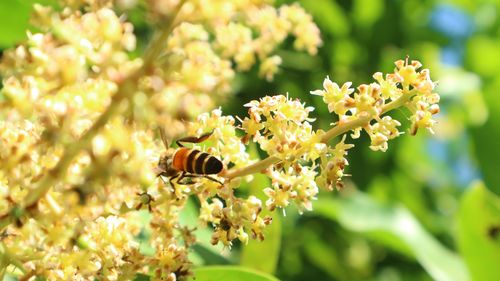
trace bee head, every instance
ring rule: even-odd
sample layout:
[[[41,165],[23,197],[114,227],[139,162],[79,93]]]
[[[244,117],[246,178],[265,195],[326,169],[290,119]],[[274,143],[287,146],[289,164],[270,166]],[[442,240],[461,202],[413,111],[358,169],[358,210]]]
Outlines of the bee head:
[[[172,165],[173,161],[173,152],[170,148],[167,152],[160,156],[160,157],[156,171],[158,176],[162,176],[169,177],[173,176],[179,172],[175,169],[174,169]]]

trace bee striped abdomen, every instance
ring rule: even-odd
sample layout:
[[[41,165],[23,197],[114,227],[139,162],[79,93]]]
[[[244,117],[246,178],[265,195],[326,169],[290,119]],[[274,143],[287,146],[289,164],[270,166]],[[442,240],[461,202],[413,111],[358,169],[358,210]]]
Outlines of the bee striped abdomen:
[[[186,163],[187,157],[191,150],[192,149],[184,148],[179,148],[174,154],[172,164],[173,168],[179,171],[186,171],[185,166],[186,168]]]
[[[197,159],[201,154],[202,153],[198,150],[194,150],[194,149],[189,152],[189,153],[186,160],[185,171],[190,173],[197,173],[195,174],[199,173],[195,171],[195,166]]]
[[[203,170],[205,173],[206,174],[217,174],[222,171],[223,167],[223,166],[222,162],[213,156],[209,155],[209,157],[205,159],[204,163],[203,164]]]
[[[198,154],[198,156],[193,164],[193,167],[194,173],[199,174],[207,174],[204,170],[204,164],[206,159],[212,157],[207,153],[203,153],[205,152]]]
[[[213,156],[207,153],[194,149],[190,149],[182,147],[177,150],[173,157],[173,164],[174,168],[180,171],[184,171],[189,173],[203,175],[216,174],[222,171],[223,167],[222,162]]]

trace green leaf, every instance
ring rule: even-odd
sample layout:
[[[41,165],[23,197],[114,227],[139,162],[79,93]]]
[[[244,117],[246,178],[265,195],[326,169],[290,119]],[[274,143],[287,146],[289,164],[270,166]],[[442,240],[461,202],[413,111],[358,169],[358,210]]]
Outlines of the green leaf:
[[[150,281],[150,277],[147,275],[141,274],[137,274],[134,279],[134,281]]]
[[[283,62],[281,67],[289,69],[304,71],[312,71],[318,68],[322,64],[321,60],[317,57],[312,56],[306,53],[302,53],[294,51],[284,50],[276,50],[276,54],[280,56]]]
[[[243,281],[278,281],[278,279],[270,275],[258,272],[244,267],[234,266],[208,266],[194,269],[194,273],[195,277],[189,280],[196,281],[236,281],[234,280]]]
[[[197,239],[197,243],[193,247],[198,255],[194,258],[203,258],[204,262],[211,264],[213,262],[229,264],[229,259],[221,254],[224,249],[221,244],[215,245],[211,245],[211,232],[208,227],[200,227],[199,220],[198,222],[199,213],[198,209],[193,199],[189,199],[185,206],[182,210],[180,214],[180,221],[181,225],[192,229],[197,228],[193,233]]]
[[[28,21],[31,8],[29,4],[20,1],[14,0],[4,0],[0,2],[0,48],[4,48],[9,47],[22,40],[26,35],[26,31],[28,27]]]
[[[250,239],[248,245],[242,247],[242,253],[240,259],[240,265],[258,270],[262,272],[273,274],[275,272],[279,257],[281,242],[281,227],[280,216],[275,212],[272,214],[265,208],[264,208],[261,215],[272,215],[272,223],[265,229],[265,241],[259,241]],[[268,177],[262,174],[256,174],[249,186],[250,194],[255,196],[264,202],[266,199],[263,189],[271,185]],[[257,158],[257,152],[254,144],[250,149],[250,152],[253,157]]]
[[[57,1],[45,0],[0,0],[0,48],[6,48],[11,47],[17,43],[18,43],[26,38],[26,32],[29,28],[29,18],[32,11],[32,6],[34,3],[53,4]]]
[[[485,124],[481,127],[473,128],[472,133],[473,131],[474,146],[477,158],[486,186],[497,195],[500,195],[500,166],[498,147],[498,141],[500,138],[500,114],[500,95],[497,93],[500,86],[500,74],[495,79],[491,81],[483,87],[483,92],[485,103],[488,108],[489,115]],[[500,47],[498,51],[500,54]]]
[[[495,37],[488,37],[483,35],[479,35],[471,38],[468,42],[466,48],[466,55],[464,56],[466,60],[466,65],[472,69],[476,73],[482,76],[487,77],[497,76],[500,72],[498,66],[500,63],[500,40]]]
[[[240,265],[255,269],[263,272],[273,274],[276,269],[279,257],[281,241],[281,224],[279,215],[275,213],[272,216],[273,220],[272,224],[267,227],[265,233],[265,240],[261,241],[250,239],[248,245],[243,246],[240,261]]]
[[[477,281],[500,280],[500,198],[491,192],[481,183],[477,183],[472,186],[463,196],[461,201],[458,220],[458,242],[459,248],[469,268],[473,280]]]
[[[353,3],[353,8],[352,15],[355,21],[360,25],[364,27],[370,27],[383,15],[384,9],[384,1],[378,0],[355,0]]]
[[[374,201],[369,197],[359,192],[355,192],[341,199],[320,199],[315,205],[316,213],[338,222],[344,227],[349,230],[362,233],[392,248],[415,257],[432,278],[438,281],[450,281],[469,280],[463,261],[454,253],[444,247],[424,229],[408,210],[401,206],[385,206]]]
[[[336,3],[336,1],[325,0],[307,1],[303,0],[299,2],[305,9],[307,11],[313,15],[315,21],[319,26],[321,31],[327,33],[340,37],[347,35],[350,31],[350,26],[347,18],[344,11],[340,5]]]
[[[343,280],[348,280],[347,269],[342,265],[341,261],[342,259],[336,251],[323,239],[313,231],[309,231],[304,233],[305,238],[304,241],[308,241],[304,245],[305,254],[312,263],[316,266],[321,269],[334,279]]]

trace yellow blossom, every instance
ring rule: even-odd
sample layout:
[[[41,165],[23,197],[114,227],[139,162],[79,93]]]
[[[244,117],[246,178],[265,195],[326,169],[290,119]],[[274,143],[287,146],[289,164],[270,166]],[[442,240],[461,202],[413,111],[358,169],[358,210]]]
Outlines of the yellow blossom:
[[[0,65],[2,80],[0,112],[4,118],[0,122],[0,218],[2,226],[2,242],[13,254],[7,262],[26,270],[18,279],[38,278],[52,280],[132,280],[136,274],[147,274],[151,280],[183,280],[192,273],[188,253],[196,238],[190,229],[182,225],[180,214],[194,196],[200,207],[198,221],[213,226],[212,243],[230,247],[236,238],[246,244],[249,239],[264,240],[265,229],[273,220],[262,209],[273,210],[295,204],[300,212],[311,210],[320,188],[341,189],[347,163],[346,152],[354,146],[346,143],[346,135],[358,137],[363,129],[371,137],[371,149],[385,151],[389,140],[399,136],[399,121],[383,115],[388,111],[405,105],[411,111],[412,133],[423,127],[432,131],[433,115],[439,112],[439,98],[428,70],[420,70],[420,62],[397,61],[394,72],[386,75],[375,73],[375,83],[361,85],[354,90],[349,81],[340,86],[326,77],[322,90],[311,91],[315,95],[320,95],[336,121],[328,131],[317,130],[311,115],[314,108],[286,95],[266,96],[247,103],[248,117],[225,116],[215,101],[230,97],[235,73],[257,67],[260,75],[271,81],[278,72],[282,59],[276,51],[289,36],[294,40],[294,48],[316,54],[321,41],[319,30],[308,13],[297,4],[274,7],[267,0],[213,1],[208,6],[205,1],[149,0],[144,3],[156,31],[144,53],[137,58],[134,26],[114,10],[115,0],[63,0],[61,10],[36,5],[34,22],[38,31],[27,35],[26,41],[13,49],[4,51]],[[174,141],[181,136],[197,137],[207,135],[203,142],[185,145],[209,154],[223,163],[224,169],[217,175],[197,175],[175,170],[185,177],[178,183],[175,177],[158,177],[159,160],[178,151]],[[258,197],[241,195],[236,189],[249,182],[255,173],[263,173],[271,179],[271,186],[263,189],[267,198],[264,204]],[[263,159],[251,158],[248,142],[268,155]],[[166,139],[160,140],[157,127],[164,129]],[[160,163],[170,168],[172,162]],[[343,137],[333,144],[336,136]]]

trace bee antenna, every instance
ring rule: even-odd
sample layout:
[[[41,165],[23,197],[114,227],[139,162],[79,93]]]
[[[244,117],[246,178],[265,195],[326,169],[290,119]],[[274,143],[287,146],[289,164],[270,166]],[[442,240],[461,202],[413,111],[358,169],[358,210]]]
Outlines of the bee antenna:
[[[164,145],[167,150],[169,149],[169,145],[166,133],[163,127],[159,127],[160,136],[162,141]]]

